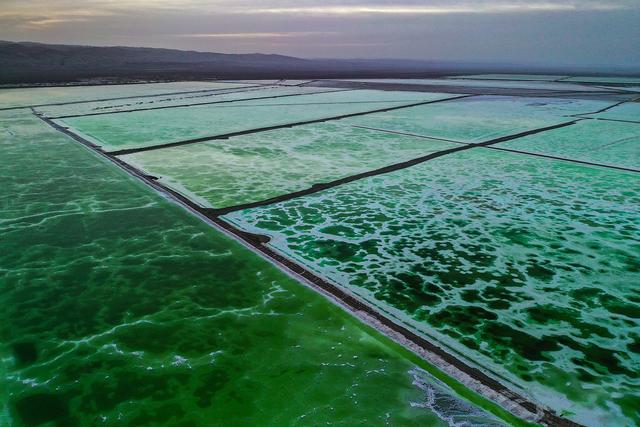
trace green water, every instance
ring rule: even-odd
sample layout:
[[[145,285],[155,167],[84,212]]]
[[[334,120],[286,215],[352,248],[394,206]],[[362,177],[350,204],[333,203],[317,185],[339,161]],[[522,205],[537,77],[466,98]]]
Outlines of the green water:
[[[510,141],[498,144],[497,147],[501,147],[555,156],[616,166],[634,168],[640,170],[640,125],[620,122],[610,122],[590,120],[584,120],[570,126],[520,138]]]
[[[602,91],[602,89],[570,83],[541,81],[523,81],[492,79],[483,79],[347,79],[347,81],[369,83],[380,83],[410,85],[424,85],[454,87],[475,87],[517,89],[525,89],[555,91]]]
[[[8,108],[53,103],[87,101],[98,99],[119,97],[142,96],[176,92],[213,90],[246,86],[242,84],[194,81],[181,82],[141,84],[82,86],[71,86],[30,88],[0,89],[0,108]]]
[[[608,77],[604,76],[600,77],[594,77],[576,76],[566,79],[566,81],[575,82],[584,82],[606,84],[610,83],[623,84],[640,84],[640,77]]]
[[[479,79],[502,80],[516,80],[547,81],[551,81],[567,77],[568,76],[556,75],[550,75],[528,74],[477,74],[475,75],[451,76],[450,79]]]
[[[464,401],[415,363],[439,376],[475,402],[496,409],[459,386],[252,253],[71,140],[61,136],[24,110],[0,114],[0,207],[0,374],[0,423],[18,426],[130,425],[227,426],[392,425],[396,426],[499,425],[494,417]]]
[[[602,113],[596,114],[587,115],[587,117],[598,118],[610,119],[615,120],[627,120],[631,121],[640,122],[640,102],[633,103],[625,103],[610,109]]]
[[[268,199],[276,196],[306,189],[315,184],[330,181],[419,157],[438,151],[458,146],[451,143],[361,129],[333,122],[254,134],[228,139],[139,153],[120,157],[125,161],[159,178],[162,183],[171,187],[206,206],[223,207]]]
[[[207,137],[258,128],[318,119],[385,108],[418,102],[448,98],[449,94],[441,94],[406,92],[363,91],[346,91],[308,95],[278,99],[236,101],[232,104],[196,106],[186,108],[145,111],[109,115],[72,118],[60,120],[60,124],[70,127],[91,141],[109,150],[144,147],[202,137]]]
[[[347,123],[395,131],[405,132],[472,143],[486,141],[535,129],[571,121],[564,115],[592,112],[612,104],[608,102],[583,100],[546,98],[526,98],[499,96],[477,96],[473,97],[441,103],[379,113],[346,119]]]
[[[243,100],[249,98],[265,98],[284,95],[301,95],[325,91],[333,91],[337,89],[325,88],[272,87],[245,87],[241,86],[235,87],[218,89],[211,92],[181,93],[168,95],[150,96],[142,98],[121,99],[106,101],[85,102],[80,104],[60,105],[54,106],[38,107],[37,111],[49,117],[101,113],[113,113],[124,110],[177,106],[200,103],[230,101]]]
[[[348,288],[408,322],[415,328],[444,342],[477,363],[510,380],[538,400],[584,424],[595,426],[631,425],[640,423],[640,296],[637,286],[640,280],[640,224],[637,217],[640,204],[640,182],[639,175],[478,148],[445,156],[398,172],[370,178],[283,203],[229,214],[224,218],[245,229],[273,236],[270,245],[338,284]]]

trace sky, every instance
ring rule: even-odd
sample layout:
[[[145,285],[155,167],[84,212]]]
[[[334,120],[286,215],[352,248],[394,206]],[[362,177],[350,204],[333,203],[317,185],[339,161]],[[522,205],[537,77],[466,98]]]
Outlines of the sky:
[[[640,0],[404,0],[396,1],[372,0],[104,0],[0,0],[0,40],[35,41],[64,44],[142,46],[231,53],[274,53],[310,58],[397,58],[442,61],[460,61],[509,64],[640,67]]]

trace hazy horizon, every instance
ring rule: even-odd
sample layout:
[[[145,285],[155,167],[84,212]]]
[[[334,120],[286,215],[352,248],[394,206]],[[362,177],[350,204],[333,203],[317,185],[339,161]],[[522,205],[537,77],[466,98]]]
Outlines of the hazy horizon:
[[[364,58],[457,61],[545,66],[586,66],[640,67],[640,2],[627,0],[545,1],[500,0],[410,1],[394,2],[370,0],[334,1],[304,1],[278,0],[263,2],[252,0],[207,2],[199,0],[143,0],[135,1],[89,0],[78,6],[77,2],[42,0],[21,1],[5,0],[0,17],[0,39],[74,45],[149,47],[229,53],[269,53],[308,58]]]

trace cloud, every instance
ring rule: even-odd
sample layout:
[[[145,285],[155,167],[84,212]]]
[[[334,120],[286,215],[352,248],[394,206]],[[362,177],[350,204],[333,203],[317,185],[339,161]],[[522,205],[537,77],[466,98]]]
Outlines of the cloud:
[[[114,13],[106,10],[74,9],[75,10],[58,10],[50,12],[45,15],[41,14],[42,8],[36,8],[27,12],[20,10],[16,10],[6,9],[0,13],[0,23],[7,25],[11,25],[19,28],[36,30],[76,23],[89,22],[95,19],[114,15]]]
[[[242,33],[202,33],[180,34],[174,34],[173,37],[190,38],[208,38],[231,39],[249,39],[272,38],[296,38],[308,36],[338,34],[335,32],[246,32]]]
[[[118,14],[145,13],[173,13],[195,11],[202,14],[228,15],[233,14],[302,14],[325,15],[356,15],[379,14],[386,15],[477,14],[570,11],[605,11],[627,9],[640,9],[640,3],[636,0],[489,0],[421,0],[406,0],[398,2],[391,2],[384,0],[297,0],[273,0],[267,2],[263,0],[86,0],[82,2],[82,12],[88,17]],[[78,2],[70,0],[3,0],[3,10],[0,15],[19,15],[26,19],[32,19],[39,16],[43,10],[48,10],[47,18],[55,19],[62,23],[65,15],[78,16]]]
[[[517,2],[481,2],[477,3],[455,2],[439,5],[404,5],[400,4],[390,5],[363,4],[359,5],[331,5],[257,8],[237,10],[238,12],[246,13],[299,14],[336,15],[356,15],[377,14],[410,15],[460,14],[515,13],[535,12],[572,11],[617,10],[629,8],[628,4],[616,2],[534,2],[525,3]]]
[[[91,20],[87,18],[83,18],[77,17],[79,18],[38,18],[29,20],[22,25],[29,27],[34,27],[39,28],[53,26],[61,24],[66,24],[76,22],[87,22]]]
[[[305,57],[381,57],[501,62],[524,62],[586,64],[640,64],[637,42],[640,37],[640,0],[82,0],[0,0],[0,39],[37,41],[66,44],[127,45],[238,53],[259,52],[279,53]]]

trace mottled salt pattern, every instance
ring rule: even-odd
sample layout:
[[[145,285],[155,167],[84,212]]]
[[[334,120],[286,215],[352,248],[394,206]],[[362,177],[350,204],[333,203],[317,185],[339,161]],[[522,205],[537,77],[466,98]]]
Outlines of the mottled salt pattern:
[[[36,110],[49,117],[114,112],[148,108],[167,107],[203,103],[242,100],[249,98],[267,98],[275,96],[292,95],[301,95],[319,92],[337,90],[328,88],[266,87],[251,87],[222,89],[213,91],[159,96],[108,101],[90,102],[86,103],[57,106],[40,107]]]
[[[141,111],[124,114],[112,114],[105,116],[78,117],[59,121],[62,125],[69,126],[92,141],[108,150],[143,147],[201,137],[219,135],[251,129],[317,119],[396,106],[408,103],[448,98],[452,95],[411,92],[391,92],[368,90],[305,95],[303,99],[291,98],[249,101],[239,101],[232,104],[215,105],[148,111]]]
[[[610,122],[590,120],[584,120],[570,126],[520,138],[495,145],[499,147],[513,149],[578,160],[631,168],[640,170],[640,125],[620,122]]]
[[[451,396],[449,389],[435,378],[426,372],[420,369],[415,369],[410,372],[413,376],[413,384],[424,391],[424,396],[421,400],[412,402],[411,405],[415,407],[421,407],[430,409],[451,426],[456,426],[460,427],[473,425],[477,425],[485,427],[494,427],[502,425],[495,420],[488,419],[485,412],[476,408],[461,400]]]
[[[158,426],[257,426],[360,425],[449,426],[438,406],[416,406],[412,403],[425,401],[431,378],[417,373],[410,354],[261,259],[74,141],[59,134],[25,111],[0,113],[0,236],[0,412],[7,403],[11,420],[5,424],[19,426]],[[481,426],[497,422],[490,414],[478,419],[472,409],[464,423]],[[469,407],[460,401],[453,406]],[[483,402],[470,393],[472,401]]]
[[[315,184],[326,182],[416,158],[458,145],[450,143],[356,128],[334,122],[252,134],[229,139],[195,144],[122,156],[123,160],[159,178],[161,182],[208,206],[217,208],[268,199],[276,196],[306,189]]]
[[[368,83],[381,83],[411,85],[428,85],[466,87],[501,88],[526,89],[537,90],[560,91],[603,91],[601,89],[570,83],[538,81],[533,82],[525,81],[515,81],[492,79],[414,79],[349,79],[345,81]]]
[[[138,84],[120,85],[79,86],[4,89],[0,89],[0,108],[18,107],[51,103],[72,102],[121,97],[153,95],[166,93],[230,88],[244,86],[240,84],[211,82],[185,81],[182,82]]]
[[[640,256],[640,224],[637,217],[640,204],[640,177],[636,174],[478,148],[443,157],[409,168],[274,205],[232,213],[223,217],[246,230],[273,236],[270,245],[329,279],[370,300],[477,363],[518,384],[527,393],[573,419],[590,426],[639,424],[638,401],[640,397]]]
[[[551,81],[565,78],[568,76],[556,75],[549,75],[527,74],[478,74],[474,75],[452,76],[447,77],[450,79],[478,79],[501,80],[516,80],[547,81]]]
[[[463,142],[480,142],[525,131],[570,121],[565,115],[590,112],[609,106],[609,102],[562,99],[532,98],[521,98],[497,96],[480,96],[442,103],[380,113],[348,119],[344,121],[352,124],[455,140]]]

